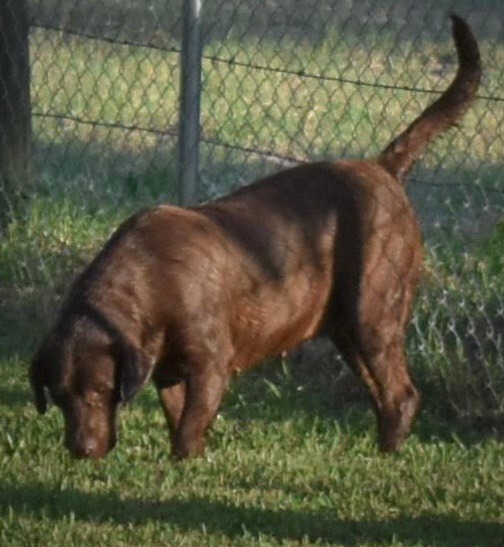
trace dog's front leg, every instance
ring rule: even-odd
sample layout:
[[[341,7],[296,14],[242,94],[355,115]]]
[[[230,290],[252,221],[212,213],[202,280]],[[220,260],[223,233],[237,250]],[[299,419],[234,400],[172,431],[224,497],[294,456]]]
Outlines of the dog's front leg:
[[[229,381],[229,373],[209,367],[197,374],[191,375],[187,380],[184,407],[177,431],[174,437],[173,454],[176,459],[181,459],[191,456],[200,455],[204,452],[205,434],[216,415]]]
[[[179,380],[167,385],[164,382],[155,380],[155,384],[157,389],[159,398],[166,418],[173,450],[175,443],[175,436],[178,429],[185,403],[186,391],[186,384],[185,380]]]

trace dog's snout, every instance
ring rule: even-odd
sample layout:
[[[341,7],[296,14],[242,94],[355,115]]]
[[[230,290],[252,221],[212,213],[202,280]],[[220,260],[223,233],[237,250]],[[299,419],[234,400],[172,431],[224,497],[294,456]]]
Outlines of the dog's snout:
[[[82,452],[85,457],[91,457],[96,451],[97,443],[94,441],[90,440],[85,443],[84,444],[82,448]]]
[[[91,458],[96,457],[96,454],[98,445],[96,441],[90,437],[79,442],[77,442],[72,451],[76,457],[81,458]]]
[[[116,443],[115,437],[102,442],[97,439],[90,436],[82,439],[77,439],[73,442],[67,442],[66,445],[72,456],[78,459],[98,459],[104,457],[109,451],[113,449]]]

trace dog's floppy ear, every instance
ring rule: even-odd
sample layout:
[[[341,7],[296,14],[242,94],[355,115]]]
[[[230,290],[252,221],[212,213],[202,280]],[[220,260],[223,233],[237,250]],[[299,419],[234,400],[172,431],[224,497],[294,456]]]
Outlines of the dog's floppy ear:
[[[47,409],[47,402],[45,393],[46,377],[46,364],[41,351],[32,359],[29,371],[29,379],[34,398],[34,402],[36,409],[40,414],[44,414]]]
[[[122,352],[119,373],[120,395],[120,399],[122,403],[126,403],[132,399],[149,379],[153,368],[149,359],[141,352],[130,345],[126,345]]]
[[[46,387],[51,383],[52,375],[61,363],[62,356],[61,341],[58,337],[56,331],[52,331],[46,338],[41,345],[32,360],[29,371],[29,379],[34,397],[34,403],[38,412],[42,414],[46,412],[48,405],[46,394]]]

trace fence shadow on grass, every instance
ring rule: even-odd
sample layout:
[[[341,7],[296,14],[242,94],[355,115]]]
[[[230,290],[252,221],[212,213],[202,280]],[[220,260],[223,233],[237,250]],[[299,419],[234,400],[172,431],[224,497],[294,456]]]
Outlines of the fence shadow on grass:
[[[419,542],[446,546],[473,545],[501,545],[504,529],[502,524],[460,519],[455,516],[440,516],[427,513],[416,517],[403,516],[388,520],[348,520],[339,518],[333,509],[317,512],[307,512],[283,509],[263,509],[255,507],[243,507],[202,497],[161,501],[153,499],[121,499],[115,494],[88,494],[75,490],[58,491],[40,484],[11,486],[4,484],[0,490],[0,515],[7,516],[9,511],[35,519],[45,517],[57,521],[70,516],[77,522],[94,523],[106,522],[121,525],[134,524],[138,526],[154,521],[175,526],[182,531],[201,531],[203,524],[208,533],[223,534],[231,539],[243,537],[245,532],[249,537],[257,538],[261,535],[266,535],[278,541],[289,540],[323,541],[348,545],[359,545],[365,542],[399,541],[414,544]]]

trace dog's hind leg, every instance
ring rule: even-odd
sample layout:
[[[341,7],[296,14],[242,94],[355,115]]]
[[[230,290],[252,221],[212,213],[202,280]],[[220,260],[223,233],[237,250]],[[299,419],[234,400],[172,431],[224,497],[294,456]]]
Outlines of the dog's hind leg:
[[[376,387],[374,396],[378,423],[379,446],[383,452],[392,452],[398,449],[409,433],[414,419],[417,413],[419,405],[419,395],[408,373],[404,348],[402,342],[396,341],[378,351],[362,358],[364,365]]]
[[[370,352],[358,344],[351,343],[347,337],[334,336],[333,340],[345,359],[348,365],[355,371],[365,384],[372,398],[378,422],[379,447],[384,452],[392,452],[398,450],[408,434],[419,407],[419,395],[408,373],[403,343],[397,340],[385,346],[381,349]]]

